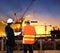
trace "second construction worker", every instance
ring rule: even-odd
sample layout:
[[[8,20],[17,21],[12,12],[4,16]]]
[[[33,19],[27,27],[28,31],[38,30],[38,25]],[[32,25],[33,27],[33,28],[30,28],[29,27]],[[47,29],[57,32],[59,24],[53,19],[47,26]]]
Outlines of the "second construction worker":
[[[23,49],[24,53],[28,53],[27,52],[28,49],[29,53],[33,53],[33,50],[32,45],[34,44],[35,40],[35,30],[34,26],[32,26],[30,25],[30,21],[26,21],[25,24],[27,25],[23,27]]]
[[[11,26],[12,26],[13,22],[14,22],[13,19],[9,18],[7,21],[7,26],[5,27],[6,39],[6,53],[13,53],[13,49],[15,46],[15,40],[14,35],[15,37],[14,32]]]

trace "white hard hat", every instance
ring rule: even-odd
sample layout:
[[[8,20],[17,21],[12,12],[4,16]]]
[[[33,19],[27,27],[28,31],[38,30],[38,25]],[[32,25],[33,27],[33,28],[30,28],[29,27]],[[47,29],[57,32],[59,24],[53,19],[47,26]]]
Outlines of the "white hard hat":
[[[13,23],[13,19],[9,18],[7,21],[7,23]]]

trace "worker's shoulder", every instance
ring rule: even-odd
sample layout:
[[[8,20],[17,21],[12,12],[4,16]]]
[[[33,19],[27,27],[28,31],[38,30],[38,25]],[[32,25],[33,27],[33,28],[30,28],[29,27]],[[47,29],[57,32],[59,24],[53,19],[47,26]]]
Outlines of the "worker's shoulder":
[[[6,26],[5,29],[11,29],[11,27],[10,26]]]
[[[23,27],[27,27],[28,29],[28,27],[35,28],[35,27],[31,25],[27,25]]]
[[[5,28],[8,28],[8,26],[5,26]]]
[[[9,28],[9,26],[4,27],[7,28]]]
[[[31,25],[29,26],[33,27],[35,26]]]

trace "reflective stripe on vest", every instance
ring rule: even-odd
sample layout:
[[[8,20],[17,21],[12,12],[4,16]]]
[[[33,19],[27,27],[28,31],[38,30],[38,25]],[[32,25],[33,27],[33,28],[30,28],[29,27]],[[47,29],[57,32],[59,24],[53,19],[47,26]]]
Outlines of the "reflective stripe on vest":
[[[23,42],[23,44],[34,44],[35,40],[34,41],[35,37],[32,35],[24,35]]]
[[[33,27],[29,25],[27,26],[25,26],[24,29],[24,35],[23,40],[23,44],[33,44],[35,41],[35,31],[34,27]]]

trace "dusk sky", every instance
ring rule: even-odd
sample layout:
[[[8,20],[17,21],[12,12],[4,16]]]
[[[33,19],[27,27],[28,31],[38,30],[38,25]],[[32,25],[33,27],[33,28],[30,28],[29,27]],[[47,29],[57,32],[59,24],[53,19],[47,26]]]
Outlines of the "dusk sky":
[[[35,19],[39,21],[40,24],[44,24],[45,23],[59,26],[60,28],[60,0],[35,0],[35,2],[33,2],[33,3],[29,9],[26,13],[25,16],[30,15],[31,17],[29,18],[34,19]],[[27,7],[30,3],[32,0],[0,0],[0,15],[10,17],[12,17],[12,14],[16,12],[19,18],[22,14],[23,14]]]

